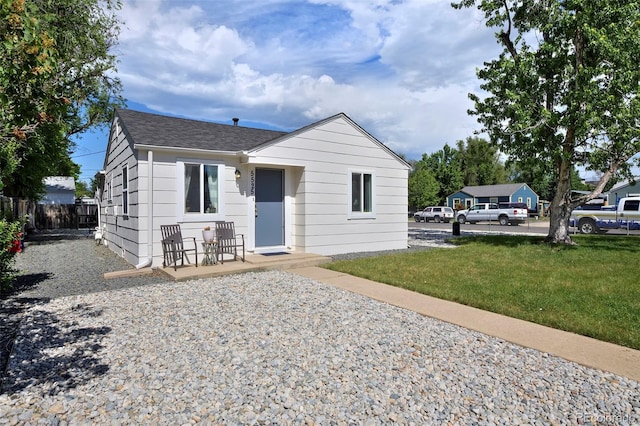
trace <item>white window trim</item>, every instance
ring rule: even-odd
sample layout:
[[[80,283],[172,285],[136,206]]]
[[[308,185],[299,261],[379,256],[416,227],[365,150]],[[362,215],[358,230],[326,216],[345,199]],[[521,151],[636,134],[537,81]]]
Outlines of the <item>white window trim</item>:
[[[376,216],[376,176],[374,170],[358,169],[348,169],[347,178],[348,197],[347,202],[347,219],[374,219]],[[371,175],[371,180],[372,190],[371,188],[372,205],[371,212],[354,212],[351,207],[352,199],[352,175],[355,173]]]
[[[176,195],[177,193],[177,211],[177,222],[209,222],[213,221],[224,220],[225,216],[224,214],[225,208],[224,198],[225,176],[226,168],[224,162],[191,158],[178,158],[176,162],[177,186]],[[185,198],[184,186],[185,163],[190,164],[198,164],[202,166],[206,165],[213,166],[218,166],[218,201],[219,207],[217,213],[190,213],[188,214],[184,212]],[[203,188],[201,188],[201,197],[203,197]]]
[[[122,216],[129,216],[130,199],[129,182],[129,170],[128,163],[125,163],[122,168],[122,209]],[[125,192],[127,193],[126,202],[125,201]],[[125,179],[125,169],[126,171],[126,182]],[[124,187],[126,183],[126,188]]]

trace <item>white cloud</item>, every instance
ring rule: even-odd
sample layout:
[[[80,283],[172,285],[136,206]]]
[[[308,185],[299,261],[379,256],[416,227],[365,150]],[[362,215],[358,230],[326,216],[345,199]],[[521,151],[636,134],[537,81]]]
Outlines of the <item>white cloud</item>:
[[[472,11],[453,11],[448,1],[356,1],[338,0],[239,2],[229,1],[125,0],[121,14],[126,24],[120,38],[120,75],[128,99],[158,111],[203,119],[226,120],[233,116],[286,129],[294,129],[339,112],[344,112],[393,149],[415,158],[472,135],[476,121],[465,114],[471,106],[466,93],[477,88],[474,70],[496,48],[491,34]]]

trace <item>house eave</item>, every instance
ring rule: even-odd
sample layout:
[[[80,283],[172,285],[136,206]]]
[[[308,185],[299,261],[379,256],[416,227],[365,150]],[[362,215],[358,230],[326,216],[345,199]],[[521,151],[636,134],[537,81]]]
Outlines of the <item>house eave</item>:
[[[254,165],[269,165],[278,166],[301,167],[305,167],[305,163],[300,161],[293,161],[289,159],[281,159],[272,157],[268,157],[253,155],[242,155],[241,158],[241,164]]]
[[[186,153],[197,154],[203,154],[221,156],[231,157],[235,157],[239,155],[239,152],[235,151],[212,150],[204,149],[187,148],[179,147],[170,147],[153,145],[141,144],[134,144],[133,148],[140,151],[170,152],[177,152],[182,154]]]

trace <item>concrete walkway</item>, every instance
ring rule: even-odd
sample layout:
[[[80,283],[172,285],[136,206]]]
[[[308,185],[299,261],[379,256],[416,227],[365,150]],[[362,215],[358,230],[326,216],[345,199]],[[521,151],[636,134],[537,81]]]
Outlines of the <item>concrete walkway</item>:
[[[435,298],[392,286],[356,277],[347,274],[318,267],[303,267],[287,270],[290,272],[319,281],[393,305],[414,311],[423,315],[435,318],[527,347],[551,354],[589,367],[611,372],[640,382],[640,351],[575,334],[485,311],[464,305]]]

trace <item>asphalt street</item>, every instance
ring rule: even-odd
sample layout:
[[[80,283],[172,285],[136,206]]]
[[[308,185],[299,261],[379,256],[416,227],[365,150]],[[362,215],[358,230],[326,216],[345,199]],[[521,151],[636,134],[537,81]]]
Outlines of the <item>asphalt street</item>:
[[[472,224],[466,223],[461,225],[461,231],[493,232],[506,233],[511,233],[515,234],[519,233],[547,235],[549,230],[549,224],[548,220],[536,220],[532,218],[523,224],[517,225],[502,226],[497,223],[484,222]],[[416,222],[410,218],[408,227],[412,228],[442,230],[452,230],[452,223]],[[628,231],[625,229],[607,230],[606,235],[621,235],[640,236],[640,231]],[[571,233],[577,233],[577,228],[571,228]]]

